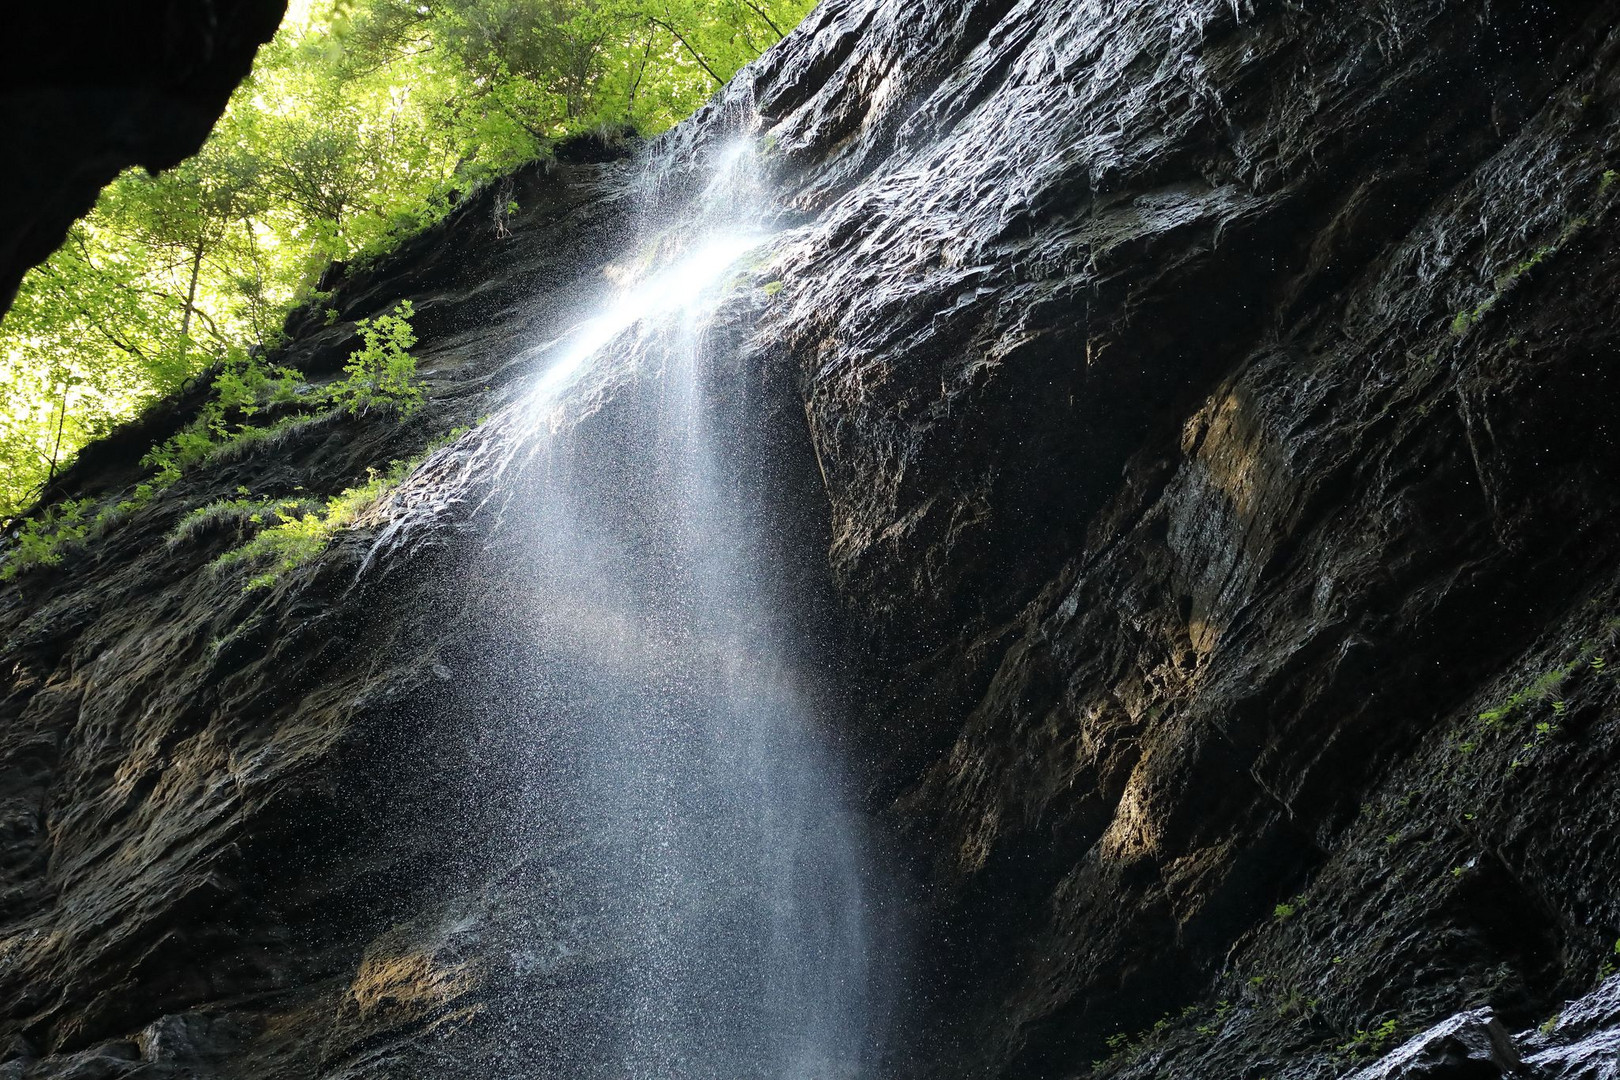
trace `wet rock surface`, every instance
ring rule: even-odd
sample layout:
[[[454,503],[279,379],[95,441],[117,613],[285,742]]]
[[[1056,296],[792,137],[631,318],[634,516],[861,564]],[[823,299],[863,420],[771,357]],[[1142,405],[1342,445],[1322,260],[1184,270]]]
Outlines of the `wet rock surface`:
[[[1512,1075],[1523,1065],[1512,1039],[1488,1008],[1461,1014],[1422,1033],[1378,1063],[1356,1072],[1352,1080],[1383,1080],[1455,1077],[1460,1079],[1470,1077],[1490,1078]]]
[[[827,1],[789,40],[656,151],[695,174],[753,109],[792,226],[756,275],[782,287],[739,306],[754,327],[738,371],[763,386],[782,450],[782,514],[825,548],[804,588],[828,590],[827,633],[847,643],[856,740],[873,812],[903,839],[924,895],[913,1006],[891,1052],[896,1077],[1614,1077],[1620,753],[1615,214],[1620,182],[1620,4],[1423,2],[1376,4]],[[582,1033],[553,1030],[500,1059],[513,986],[542,1001],[568,963],[598,970],[570,941],[566,895],[536,915],[512,898],[545,890],[545,865],[506,866],[479,849],[477,825],[498,812],[500,741],[452,720],[488,641],[471,615],[485,600],[460,555],[479,539],[466,476],[477,435],[440,453],[377,518],[272,592],[249,593],[205,567],[230,537],[174,548],[162,539],[184,510],[236,490],[331,492],[510,400],[535,342],[578,316],[627,233],[635,162],[584,156],[519,176],[521,216],[496,229],[494,192],[337,290],[338,324],[295,319],[291,361],[329,377],[353,345],[352,321],[413,297],[432,405],[408,425],[352,418],[188,478],[146,513],[57,568],[29,574],[0,594],[0,1062],[0,1076],[566,1076]],[[138,454],[186,414],[184,402],[87,453],[62,490],[98,494],[133,482]],[[371,537],[388,528],[398,547],[368,564]]]
[[[1609,1080],[1620,1075],[1620,978],[1611,977],[1590,994],[1566,1005],[1562,1011],[1537,1029],[1520,1034],[1519,1042],[1527,1054],[1523,1069],[1527,1075],[1565,1080]]]

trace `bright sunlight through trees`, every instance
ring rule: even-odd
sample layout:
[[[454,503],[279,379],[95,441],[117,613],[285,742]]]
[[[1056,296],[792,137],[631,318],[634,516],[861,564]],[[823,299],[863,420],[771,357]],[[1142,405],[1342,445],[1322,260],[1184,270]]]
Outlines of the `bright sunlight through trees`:
[[[0,327],[0,521],[27,509],[46,481],[84,444],[229,355],[275,346],[287,311],[313,299],[327,265],[371,259],[442,217],[459,199],[580,131],[627,126],[650,135],[683,119],[725,80],[800,22],[815,0],[297,0],[200,154],[157,178],[133,169],[114,182],[50,260],[30,273]]]

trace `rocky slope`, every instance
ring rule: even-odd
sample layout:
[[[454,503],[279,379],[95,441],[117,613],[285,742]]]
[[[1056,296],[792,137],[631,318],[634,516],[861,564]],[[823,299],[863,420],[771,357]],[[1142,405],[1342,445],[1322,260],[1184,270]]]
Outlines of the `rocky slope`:
[[[894,1076],[1587,1077],[1620,1076],[1620,851],[1620,596],[1613,369],[1620,114],[1620,3],[1367,4],[827,1],[805,26],[657,150],[694,173],[753,112],[793,228],[758,273],[782,291],[739,301],[741,376],[763,386],[783,519],[826,552],[803,583],[855,664],[851,729],[876,813],[906,842],[923,892],[911,1012],[896,1031]],[[439,454],[364,526],[268,593],[205,569],[231,536],[165,544],[182,512],[236,490],[332,492],[511,400],[531,341],[578,312],[631,227],[633,163],[599,152],[529,171],[338,291],[339,323],[298,322],[288,359],[329,378],[353,344],[353,320],[415,298],[432,402],[411,422],[341,419],[194,474],[113,533],[5,590],[0,795],[2,1076],[567,1076],[571,1036],[502,1003],[562,985],[514,956],[512,935],[546,939],[512,900],[545,866],[503,867],[467,839],[499,813],[501,735],[475,722],[478,658],[493,642],[475,613],[499,585],[477,568],[478,516],[456,508],[477,433]],[[134,482],[138,454],[196,408],[184,401],[87,453],[63,488],[98,495]],[[401,541],[391,557],[362,562],[383,528]]]

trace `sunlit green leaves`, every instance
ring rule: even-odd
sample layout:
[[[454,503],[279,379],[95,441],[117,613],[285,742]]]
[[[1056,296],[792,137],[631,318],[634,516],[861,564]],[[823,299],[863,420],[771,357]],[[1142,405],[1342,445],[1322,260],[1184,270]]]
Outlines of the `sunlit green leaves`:
[[[227,355],[276,345],[287,310],[309,297],[329,263],[364,261],[441,218],[458,198],[543,153],[553,141],[578,132],[627,124],[648,135],[676,123],[807,14],[814,0],[315,0],[301,5],[266,48],[199,156],[156,178],[134,170],[115,181],[57,254],[29,275],[0,327],[0,521],[27,507],[49,474],[86,442]]]

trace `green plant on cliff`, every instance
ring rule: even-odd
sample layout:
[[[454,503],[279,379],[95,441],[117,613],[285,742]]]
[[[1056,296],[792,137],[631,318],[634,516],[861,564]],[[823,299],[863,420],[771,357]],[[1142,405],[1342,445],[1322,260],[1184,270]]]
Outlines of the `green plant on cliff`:
[[[208,528],[230,521],[248,529],[261,527],[249,540],[219,556],[214,563],[216,570],[245,565],[255,571],[244,583],[244,592],[270,587],[285,575],[305,565],[324,552],[338,534],[354,525],[363,515],[383,502],[433,453],[460,438],[469,428],[459,427],[431,441],[422,451],[410,458],[392,461],[386,472],[368,468],[366,481],[319,502],[308,499],[245,499],[220,501],[190,512],[171,536],[171,543],[182,543]]]
[[[320,504],[300,497],[280,499],[244,497],[236,499],[215,501],[188,512],[171,532],[168,539],[171,546],[180,546],[195,539],[203,533],[232,525],[240,530],[264,526],[274,521],[284,520],[287,515],[298,517],[320,509]]]
[[[301,417],[294,413],[267,425],[249,422],[263,412],[275,406],[300,407],[312,401],[302,373],[286,366],[273,366],[241,350],[232,350],[215,373],[209,391],[195,419],[173,436],[148,450],[141,463],[154,471],[151,483],[158,491],[171,486],[188,468],[210,459],[234,444],[260,441],[295,424]]]
[[[26,570],[60,563],[66,550],[108,530],[172,486],[189,470],[209,462],[232,458],[275,443],[309,427],[330,420],[339,408],[356,414],[383,406],[407,417],[419,409],[425,397],[408,350],[415,342],[410,301],[404,301],[390,314],[359,323],[363,344],[350,356],[345,377],[323,392],[313,389],[297,369],[270,364],[253,355],[234,349],[216,372],[196,417],[179,431],[147,451],[140,463],[152,472],[124,497],[99,506],[94,499],[72,500],[55,505],[19,524],[14,548],[0,567],[0,580],[10,580]],[[270,504],[263,500],[242,499],[209,505],[184,517],[171,539],[186,538],[220,519],[239,516],[257,525],[268,513],[306,518],[313,508],[298,501]],[[266,424],[255,420],[273,408],[284,414]]]
[[[1475,307],[1456,313],[1450,324],[1450,332],[1457,337],[1462,337],[1500,302],[1503,297],[1519,280],[1558,252],[1591,223],[1586,217],[1575,217],[1566,222],[1554,242],[1542,246],[1507,270],[1497,275],[1493,283],[1493,291]]]
[[[55,565],[61,562],[65,549],[82,541],[94,525],[90,512],[95,500],[82,499],[66,501],[51,507],[44,514],[23,522],[17,534],[15,547],[0,568],[0,580],[10,580],[22,571],[38,566]]]
[[[356,325],[362,336],[363,346],[351,354],[345,368],[347,378],[333,389],[331,399],[352,414],[361,414],[379,406],[393,409],[406,417],[421,407],[424,392],[416,378],[416,363],[408,350],[418,341],[409,319],[414,316],[414,306],[407,300],[401,302],[392,313],[358,321]]]
[[[1620,971],[1620,939],[1616,939],[1609,956],[1604,959],[1600,965],[1597,977],[1599,982],[1605,980]]]
[[[1591,663],[1593,656],[1589,650],[1584,650],[1574,660],[1543,673],[1496,705],[1479,713],[1477,718],[1488,727],[1498,725],[1536,703],[1548,703],[1556,715],[1562,715],[1564,704],[1559,694],[1565,683],[1584,665]]]
[[[1357,1029],[1350,1038],[1337,1047],[1338,1053],[1357,1060],[1365,1058],[1380,1056],[1390,1049],[1399,1035],[1400,1023],[1397,1018],[1390,1018],[1371,1029]]]
[[[322,553],[339,531],[345,528],[395,490],[419,461],[394,461],[386,473],[368,469],[368,479],[358,487],[348,488],[315,507],[304,501],[263,500],[249,516],[272,523],[244,544],[219,556],[213,565],[219,569],[243,564],[258,570],[244,584],[245,592],[270,586],[286,574],[306,564]],[[210,506],[201,512],[218,517],[225,508]]]
[[[1289,986],[1273,1001],[1273,1009],[1278,1017],[1284,1019],[1303,1017],[1313,1013],[1320,1007],[1320,998],[1309,998],[1297,987]]]
[[[416,363],[408,350],[417,340],[410,320],[415,310],[408,299],[397,305],[392,313],[356,323],[363,342],[345,364],[345,378],[317,392],[296,368],[270,364],[237,350],[221,367],[195,420],[146,454],[141,462],[154,470],[153,485],[160,490],[173,484],[188,468],[216,458],[236,456],[253,447],[269,443],[330,416],[331,406],[354,414],[385,406],[407,417],[421,407],[425,392],[416,378]],[[280,406],[285,414],[268,424],[253,422],[261,413]]]

